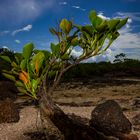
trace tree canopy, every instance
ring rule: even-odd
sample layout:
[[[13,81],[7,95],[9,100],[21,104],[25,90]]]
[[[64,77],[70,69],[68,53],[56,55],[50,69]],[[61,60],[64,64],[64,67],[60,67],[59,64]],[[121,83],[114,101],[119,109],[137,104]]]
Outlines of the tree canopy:
[[[22,53],[14,53],[14,58],[11,59],[8,55],[1,55],[1,58],[5,60],[12,67],[11,71],[3,70],[3,75],[8,78],[14,81],[21,95],[22,94],[26,94],[34,99],[38,99],[38,92],[42,85],[43,85],[45,92],[52,92],[55,87],[59,81],[63,73],[72,67],[84,60],[94,56],[99,55],[106,51],[110,47],[114,40],[118,38],[119,34],[118,30],[127,23],[128,18],[122,19],[114,19],[106,20],[99,17],[93,9],[89,14],[90,25],[77,25],[66,19],[63,19],[60,21],[58,29],[52,28],[49,29],[52,34],[57,37],[58,41],[57,43],[51,43],[50,46],[51,51],[45,50],[36,50],[33,43],[29,43],[24,46]],[[76,47],[80,47],[82,51],[81,55],[77,57],[73,57],[72,52]]]

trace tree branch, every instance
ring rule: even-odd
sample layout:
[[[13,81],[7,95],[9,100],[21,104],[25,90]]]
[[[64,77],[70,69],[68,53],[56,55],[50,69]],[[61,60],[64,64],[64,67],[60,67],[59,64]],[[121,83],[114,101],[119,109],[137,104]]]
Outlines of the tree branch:
[[[64,67],[63,65],[60,70],[60,73],[59,73],[57,78],[56,81],[55,80],[53,85],[49,90],[49,94],[52,94],[53,91],[56,87],[60,80],[63,73]]]

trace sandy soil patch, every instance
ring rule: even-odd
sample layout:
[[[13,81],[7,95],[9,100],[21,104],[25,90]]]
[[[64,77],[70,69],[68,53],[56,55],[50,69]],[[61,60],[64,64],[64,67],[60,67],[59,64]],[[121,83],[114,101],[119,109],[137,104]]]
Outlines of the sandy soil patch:
[[[140,82],[138,81],[135,83],[127,83],[114,84],[98,83],[100,84],[94,83],[84,83],[80,82],[72,83],[66,83],[59,86],[54,93],[54,99],[57,103],[61,103],[61,108],[67,113],[74,113],[82,117],[90,118],[91,111],[93,110],[96,105],[105,101],[105,100],[112,99],[116,100],[121,106],[123,110],[125,115],[131,120],[136,114],[140,113],[140,105],[136,106],[135,103],[136,100],[140,100]],[[32,132],[37,131],[42,129],[39,112],[35,107],[31,106],[27,106],[20,110],[20,121],[17,123],[6,123],[0,124],[0,140],[31,140],[30,138],[25,135],[24,134],[28,132]],[[136,130],[138,131],[134,131],[139,137],[140,139],[140,130]],[[90,103],[89,106],[81,106],[86,103],[84,102]],[[75,103],[74,106],[67,105],[68,103],[71,104]]]

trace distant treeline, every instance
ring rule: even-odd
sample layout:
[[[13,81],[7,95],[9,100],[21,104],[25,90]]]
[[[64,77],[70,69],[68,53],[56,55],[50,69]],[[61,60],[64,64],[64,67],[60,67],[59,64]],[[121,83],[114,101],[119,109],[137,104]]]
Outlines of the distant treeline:
[[[97,76],[106,77],[110,77],[131,76],[140,77],[140,60],[128,59],[124,56],[126,55],[122,53],[120,54],[115,56],[116,60],[115,58],[114,63],[108,62],[90,63],[82,63],[72,68],[68,71],[66,72],[62,78],[65,80],[70,80],[76,78],[91,78]],[[2,70],[9,70],[9,72],[11,68],[9,63],[8,65],[8,62],[5,62],[0,56],[0,80],[1,80],[5,79],[3,75],[2,74]],[[0,51],[0,55],[6,55],[10,57],[10,59],[14,59],[14,52],[9,50],[6,48],[1,48]]]
[[[82,63],[78,65],[77,66],[72,68],[64,74],[63,78],[65,79],[78,78],[91,78],[97,76],[115,77],[124,76],[133,76],[140,77],[140,61],[138,60],[129,59],[123,62],[112,63],[108,62],[91,63]]]
[[[131,59],[123,62],[112,63],[108,62],[90,63],[82,63],[72,68],[66,72],[62,78],[64,80],[69,80],[77,78],[93,78],[97,76],[100,77],[109,77],[107,78],[116,77],[120,77],[124,76],[125,77],[129,76],[136,77],[140,77],[140,62],[139,60],[135,60]],[[0,60],[0,80],[4,80],[5,79],[2,74],[2,71],[3,69],[10,70],[10,65],[1,59]]]

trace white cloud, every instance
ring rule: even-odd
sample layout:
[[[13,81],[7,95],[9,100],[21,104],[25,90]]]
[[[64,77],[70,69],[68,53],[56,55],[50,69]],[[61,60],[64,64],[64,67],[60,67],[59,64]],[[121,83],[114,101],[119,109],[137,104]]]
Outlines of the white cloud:
[[[1,32],[0,31],[0,36],[6,35],[10,33],[10,31],[6,30]]]
[[[59,2],[59,5],[67,5],[67,2],[65,1],[63,2]]]
[[[5,45],[1,46],[0,47],[1,48],[2,48],[10,51],[9,47],[8,47]]]
[[[114,43],[114,45],[120,48],[139,48],[140,50],[140,32],[138,33],[131,32],[131,31],[132,30],[127,27],[122,29],[118,32],[120,32],[120,36],[118,38]]]
[[[79,6],[77,6],[73,5],[72,8],[78,9],[84,11],[86,11],[86,9],[84,9]]]
[[[110,18],[111,17],[107,17],[103,15],[103,12],[99,12],[98,15],[100,17],[105,20],[109,20]]]
[[[10,50],[7,46],[2,46],[2,48]]]
[[[77,58],[78,57],[82,54],[82,49],[77,49],[79,50],[73,49],[71,53],[72,56]],[[83,61],[82,62],[82,63],[86,63],[95,62],[96,60],[96,58],[94,57],[92,57]]]
[[[113,60],[114,56],[114,52],[110,49],[109,49],[101,55],[95,56],[87,59],[81,62],[86,63],[101,61],[102,61],[108,60],[107,61],[111,60],[109,61]],[[76,50],[77,49],[73,49],[71,53],[71,55],[75,57],[79,57],[82,53],[82,49]]]
[[[135,59],[137,59],[135,58],[140,59],[140,55],[138,53],[138,49],[140,53],[140,32],[133,32],[131,24],[128,23],[124,28],[120,29],[119,34],[120,32],[120,35],[114,42],[111,46],[111,47],[113,50],[113,54],[114,56],[118,54],[123,52],[124,53],[128,54],[128,58],[130,57]],[[131,52],[131,57],[130,54],[130,50]],[[126,51],[127,50],[129,51]]]
[[[11,24],[9,25],[17,25],[23,23],[27,23],[27,21],[31,21],[38,17],[44,10],[48,10],[54,6],[56,2],[56,0],[23,0],[12,0],[14,1],[7,0],[3,0],[5,1],[0,1],[0,22],[4,24],[9,23]]]
[[[114,56],[118,54],[123,52],[124,53],[128,54],[129,56],[129,53],[125,51],[128,50],[132,52],[131,54],[131,58],[139,58],[140,60],[140,56],[138,55],[136,56],[138,50],[140,50],[140,32],[133,32],[133,25],[135,26],[133,23],[132,25],[133,21],[140,21],[140,12],[131,13],[125,12],[127,13],[118,12],[116,17],[115,15],[114,18],[124,18],[129,17],[127,24],[121,29],[119,31],[120,35],[113,43],[110,48],[111,48],[111,53],[108,55],[107,56],[111,62],[114,58]],[[101,15],[103,15],[102,13]]]
[[[75,57],[79,57],[82,53],[82,49],[79,50],[73,49],[71,53],[71,55]]]
[[[117,12],[116,15],[117,13],[117,17],[124,18],[125,17],[129,17],[130,21],[129,19],[128,22],[132,22],[132,20],[136,21],[140,21],[140,12]]]
[[[32,25],[28,25],[20,29],[18,29],[12,32],[12,36],[13,36],[20,32],[26,31],[26,32],[31,30],[32,29]]]
[[[15,40],[16,43],[19,44],[22,42],[19,40]]]

